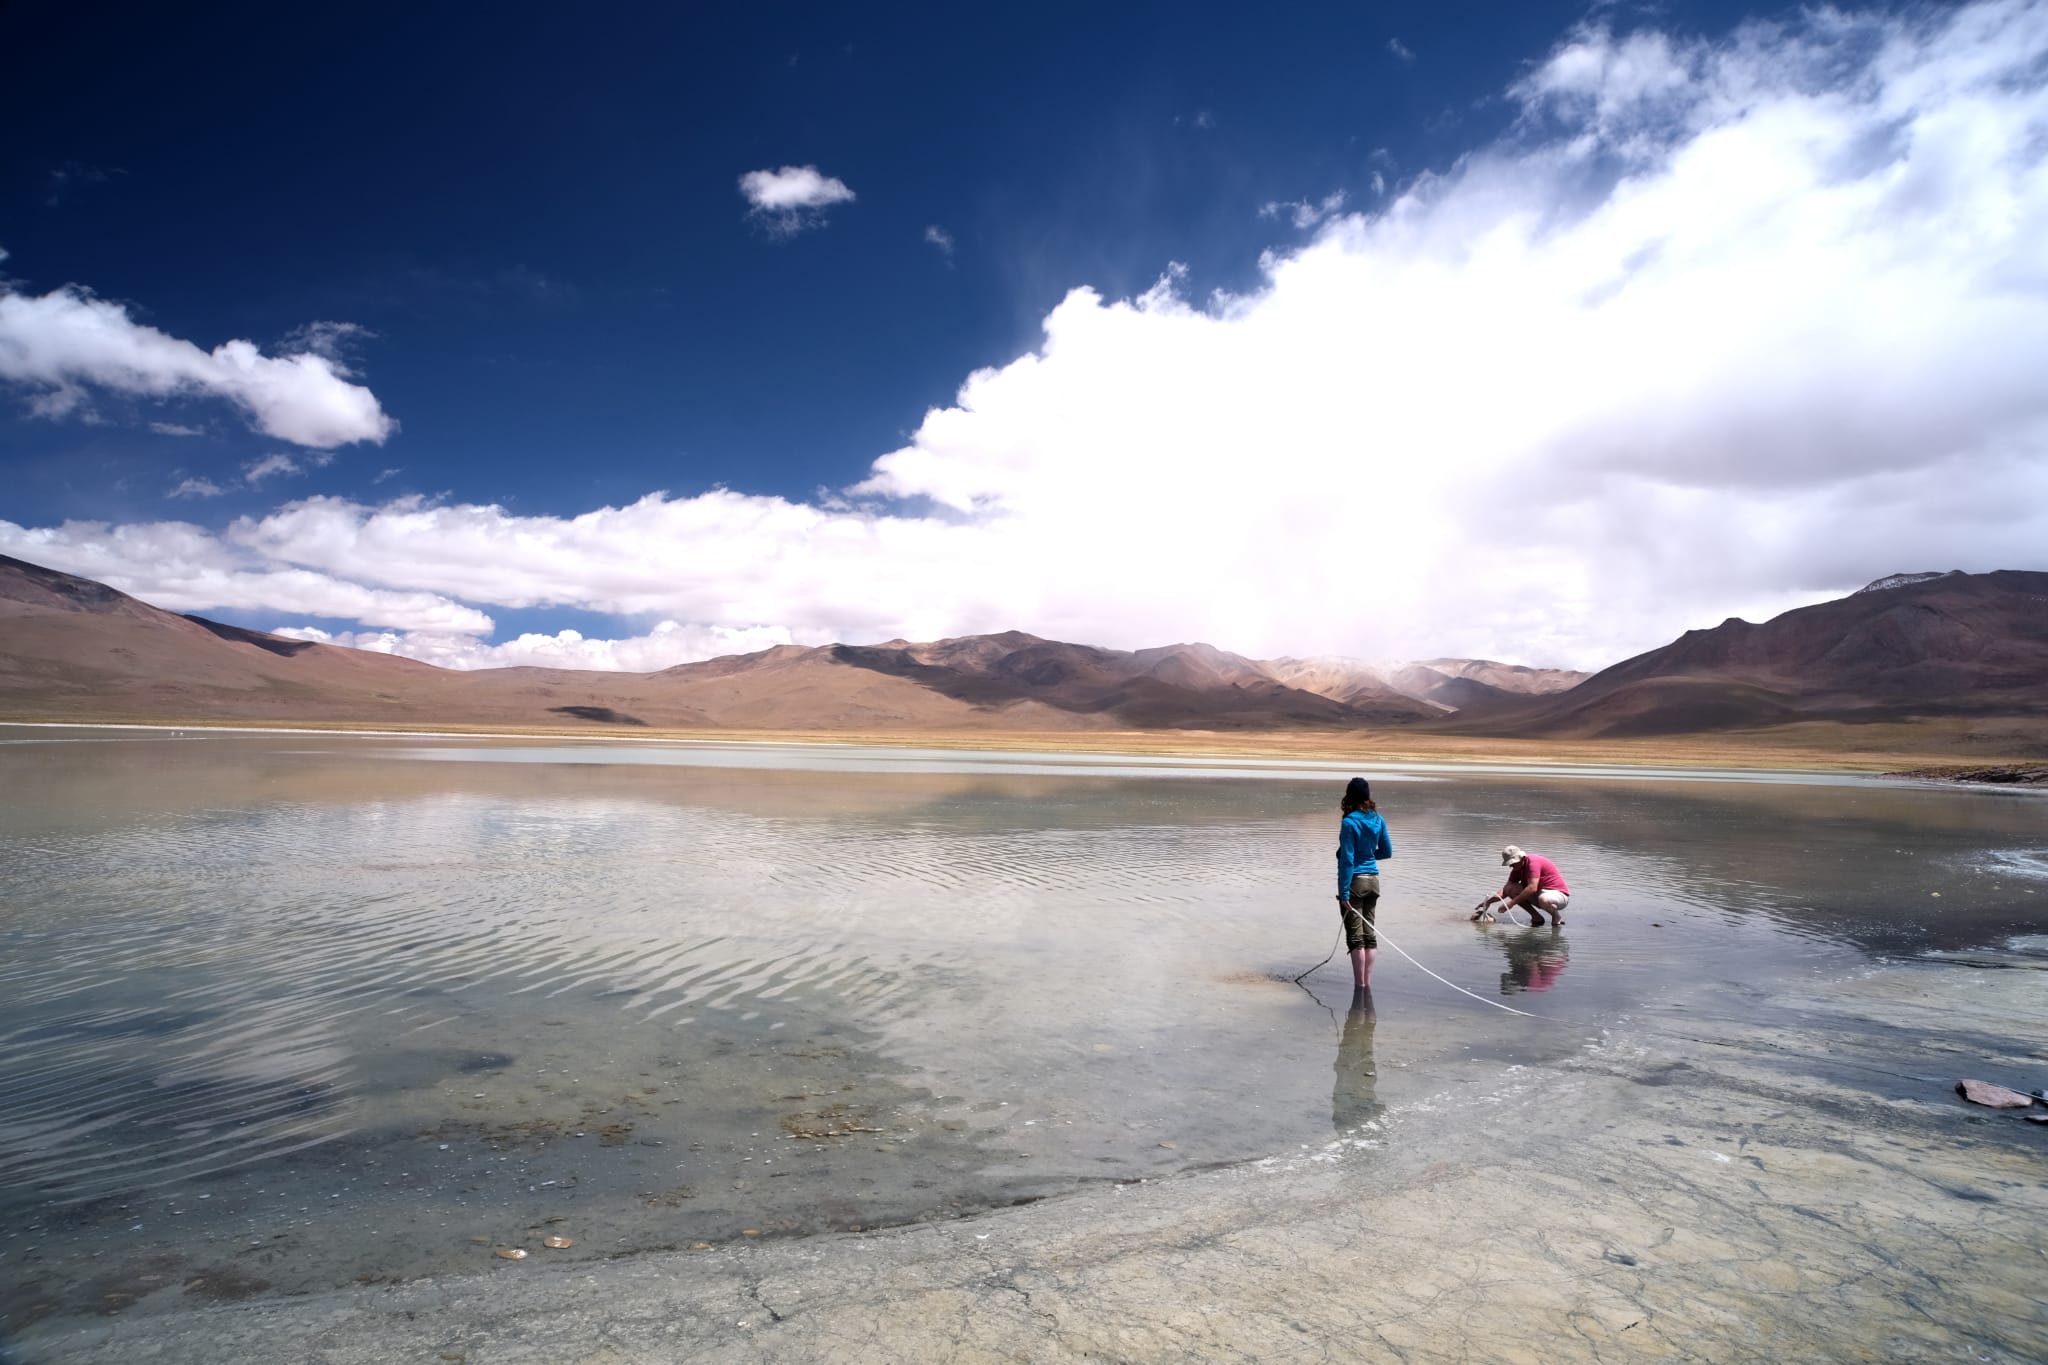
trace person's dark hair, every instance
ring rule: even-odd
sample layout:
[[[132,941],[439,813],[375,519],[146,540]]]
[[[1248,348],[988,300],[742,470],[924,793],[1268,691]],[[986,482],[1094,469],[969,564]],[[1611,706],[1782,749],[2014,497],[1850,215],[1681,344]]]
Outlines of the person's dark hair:
[[[1357,810],[1376,811],[1376,803],[1372,800],[1369,782],[1361,777],[1354,777],[1347,783],[1342,803],[1342,812],[1347,815]]]

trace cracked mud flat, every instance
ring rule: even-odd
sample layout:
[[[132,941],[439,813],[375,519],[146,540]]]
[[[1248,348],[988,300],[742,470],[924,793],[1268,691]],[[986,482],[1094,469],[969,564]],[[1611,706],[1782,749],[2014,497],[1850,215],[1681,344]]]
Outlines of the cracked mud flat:
[[[1928,960],[1889,964],[1817,991],[1803,1007],[1763,1027],[1694,999],[1621,1022],[1567,1063],[1507,1071],[1477,1104],[1451,1093],[1391,1110],[1353,1137],[1277,1159],[1070,1196],[985,1217],[895,1230],[642,1257],[598,1267],[523,1266],[485,1275],[36,1332],[29,1359],[143,1362],[448,1360],[469,1362],[1146,1360],[1427,1361],[1711,1360],[2037,1361],[2048,1355],[2048,1134],[2014,1116],[1971,1110],[1944,1092],[1962,1046],[1976,1049],[1969,1066],[2023,1079],[2048,1072],[2037,1041],[2048,1037],[2048,971],[2023,954],[1996,970]]]

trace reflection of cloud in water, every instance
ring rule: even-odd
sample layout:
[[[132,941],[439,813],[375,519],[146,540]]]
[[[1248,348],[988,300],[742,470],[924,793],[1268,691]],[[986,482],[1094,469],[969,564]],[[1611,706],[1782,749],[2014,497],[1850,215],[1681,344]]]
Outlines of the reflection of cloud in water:
[[[2048,849],[1992,850],[1985,855],[1983,869],[2001,874],[2048,881]]]
[[[34,1038],[14,1038],[0,1048],[0,1071],[9,1105],[0,1120],[0,1179],[60,1202],[155,1187],[301,1150],[348,1132],[352,1068],[318,1002],[248,1000],[237,984],[213,978],[180,991],[187,1009],[154,1009],[106,989],[83,991]]]

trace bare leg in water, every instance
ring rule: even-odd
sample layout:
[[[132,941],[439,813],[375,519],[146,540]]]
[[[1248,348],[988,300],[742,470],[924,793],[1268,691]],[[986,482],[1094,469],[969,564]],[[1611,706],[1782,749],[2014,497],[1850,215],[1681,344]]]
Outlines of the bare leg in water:
[[[1358,948],[1350,950],[1349,954],[1352,966],[1355,990],[1369,990],[1371,972],[1376,959],[1376,948]]]

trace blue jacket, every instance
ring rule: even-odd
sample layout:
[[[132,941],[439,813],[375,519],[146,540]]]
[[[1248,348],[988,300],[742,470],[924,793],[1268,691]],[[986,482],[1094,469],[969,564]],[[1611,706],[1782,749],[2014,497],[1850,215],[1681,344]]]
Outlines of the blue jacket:
[[[1352,878],[1355,874],[1378,875],[1377,859],[1393,857],[1393,851],[1384,819],[1377,811],[1355,810],[1344,816],[1340,828],[1340,840],[1337,851],[1338,896],[1348,898]]]

